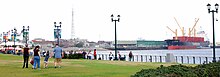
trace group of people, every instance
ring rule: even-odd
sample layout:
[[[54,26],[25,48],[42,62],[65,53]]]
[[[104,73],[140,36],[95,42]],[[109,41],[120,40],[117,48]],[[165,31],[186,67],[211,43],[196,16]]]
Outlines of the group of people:
[[[29,55],[30,56],[32,56],[30,62],[32,65],[33,63],[32,69],[38,69],[36,68],[40,69],[41,56],[40,55],[40,46],[36,46],[33,51],[33,53],[30,52],[30,49],[27,44],[26,44],[24,48],[23,49],[23,57],[24,61],[23,64],[23,68],[26,68],[24,67],[28,68]],[[64,53],[61,47],[57,46],[59,45],[57,43],[56,46],[53,51],[54,56],[55,58],[54,63],[54,67],[56,68],[60,68],[61,66],[61,60],[64,56]],[[87,59],[92,59],[92,57],[93,55],[95,60],[97,55],[96,53],[96,49],[94,49],[94,53],[92,55],[91,49],[88,53],[84,52],[82,53],[85,59],[87,56]],[[44,60],[44,68],[48,68],[48,59],[52,57],[51,53],[48,51],[47,50]],[[118,53],[118,60],[122,60],[125,59],[125,55],[123,58],[119,52]],[[113,60],[114,58],[114,56],[111,51],[109,55],[109,60]],[[129,60],[130,62],[133,57],[133,55],[131,51],[129,53]]]
[[[122,60],[125,59],[125,55],[123,58],[121,55],[119,51],[118,50],[117,58],[118,60]],[[112,60],[113,62],[114,56],[111,51],[109,55],[109,60]]]
[[[125,57],[122,57],[119,51],[118,52],[117,56],[118,60],[123,60],[127,57],[123,56]],[[113,60],[114,58],[114,56],[111,51],[109,55],[109,60]],[[131,51],[129,53],[129,60],[130,62],[133,57],[133,55]]]
[[[88,51],[90,52],[86,53],[85,51],[82,52],[84,60],[85,59],[91,59],[89,60],[94,59],[96,60],[97,58],[96,50],[95,48],[93,54],[91,50]],[[92,59],[92,57],[93,57],[93,58]]]
[[[36,46],[33,51],[33,55],[31,52],[30,54],[30,49],[27,44],[26,44],[24,48],[23,49],[23,57],[24,61],[23,64],[23,68],[26,68],[24,67],[28,68],[29,55],[30,56],[32,56],[30,63],[34,62],[33,63],[33,65],[32,69],[38,69],[36,68],[40,69],[40,62],[41,58],[40,53],[40,46]],[[61,60],[63,56],[64,58],[64,54],[61,47],[57,46],[59,45],[57,43],[56,46],[53,51],[55,59],[54,62],[54,67],[57,68],[59,67],[60,69],[61,65]],[[48,68],[48,59],[53,56],[49,54],[51,53],[48,51],[47,50],[46,55],[44,61],[44,68]]]

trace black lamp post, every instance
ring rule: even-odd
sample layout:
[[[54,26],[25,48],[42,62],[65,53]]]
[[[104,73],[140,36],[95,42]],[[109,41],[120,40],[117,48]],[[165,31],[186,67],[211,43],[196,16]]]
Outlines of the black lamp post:
[[[111,18],[112,22],[115,22],[115,60],[119,60],[117,58],[117,35],[116,26],[116,22],[119,22],[120,20],[120,15],[117,16],[118,19],[113,19],[114,17],[112,13]]]
[[[60,33],[61,31],[62,30],[58,28],[62,28],[61,27],[62,22],[59,22],[60,25],[58,26],[57,27],[56,22],[54,22],[54,27],[57,29],[53,29],[57,32],[55,32],[56,34],[55,33],[55,38],[57,38],[57,43],[59,46],[59,41],[61,37]]]
[[[14,49],[14,55],[15,53],[15,46],[16,48],[15,44],[16,38],[17,29],[15,28],[12,30],[11,31],[13,35],[14,47],[13,45]],[[14,30],[14,31],[13,32],[13,30]]]
[[[25,38],[25,42],[27,45],[29,38],[29,27],[28,25],[26,30],[24,25],[23,27],[23,38]]]
[[[216,2],[215,6],[215,10],[209,10],[211,9],[211,5],[209,4],[207,4],[208,9],[208,13],[212,12],[212,16],[213,24],[213,62],[216,62],[215,51],[215,37],[214,24],[214,14],[215,12],[218,13],[218,8],[219,6]]]

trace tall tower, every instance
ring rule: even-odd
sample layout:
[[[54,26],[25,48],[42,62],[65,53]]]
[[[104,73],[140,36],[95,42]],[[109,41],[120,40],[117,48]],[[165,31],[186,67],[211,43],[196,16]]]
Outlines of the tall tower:
[[[71,31],[71,40],[74,39],[75,34],[74,29],[74,25],[73,20],[74,22],[73,17],[74,13],[73,12],[73,7],[72,9],[72,18]]]

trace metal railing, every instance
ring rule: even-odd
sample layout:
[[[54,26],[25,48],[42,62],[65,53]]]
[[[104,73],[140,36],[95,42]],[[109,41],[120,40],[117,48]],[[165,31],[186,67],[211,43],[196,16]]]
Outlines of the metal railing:
[[[212,57],[200,56],[174,56],[174,59],[176,63],[187,64],[201,64],[206,63],[204,64],[211,62],[212,62]],[[131,59],[132,62],[166,62],[166,56],[150,55],[133,55],[133,57]],[[102,60],[109,60],[109,55],[107,54],[97,54],[97,59]],[[122,59],[125,61],[130,61],[129,58],[129,56],[127,55],[122,55]],[[217,61],[220,61],[220,57],[219,58],[218,56]]]

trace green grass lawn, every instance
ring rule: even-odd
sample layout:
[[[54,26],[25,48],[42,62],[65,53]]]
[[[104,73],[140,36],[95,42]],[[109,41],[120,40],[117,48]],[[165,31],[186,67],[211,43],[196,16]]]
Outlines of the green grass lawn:
[[[41,70],[34,70],[31,68],[32,66],[33,65],[29,64],[29,68],[22,68],[23,62],[23,56],[19,56],[8,54],[0,54],[0,77],[129,77],[129,76],[134,74],[142,69],[155,68],[159,67],[161,65],[168,66],[172,64],[170,63],[145,63],[137,62],[117,61],[111,61],[95,60],[91,60],[71,59],[62,59],[62,67],[60,68],[54,68],[53,61],[55,59],[51,58],[49,60],[49,68],[45,69],[43,67],[43,63],[44,57],[41,58]]]

